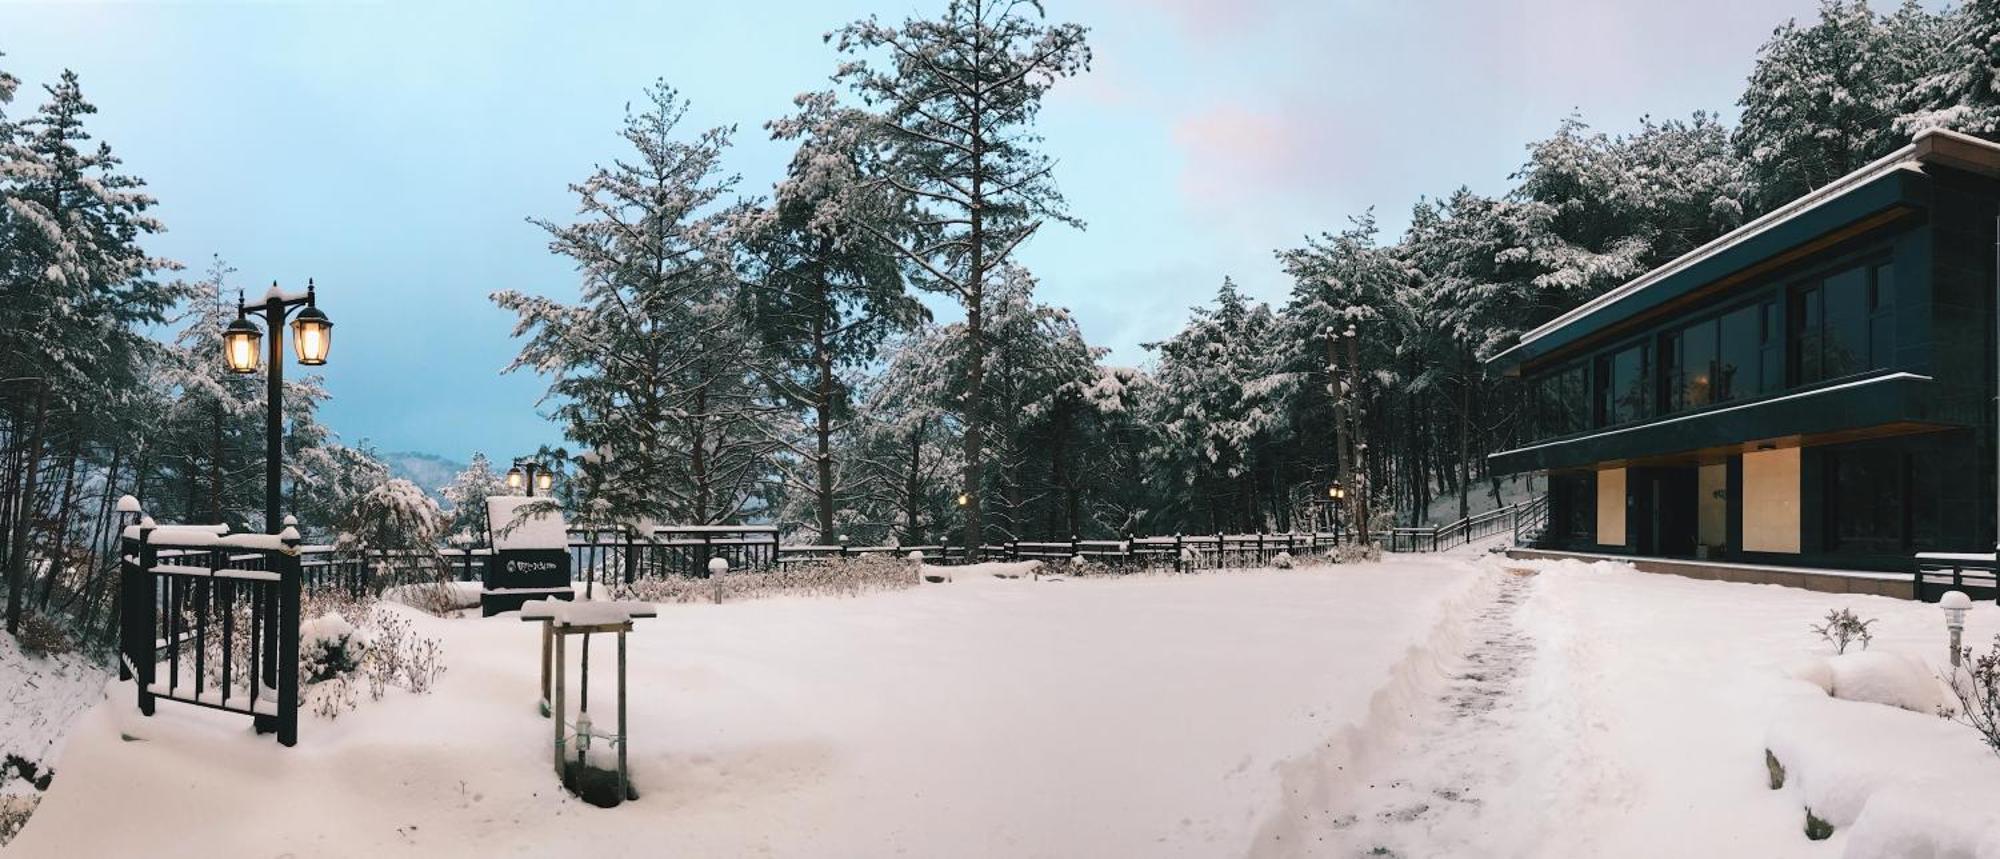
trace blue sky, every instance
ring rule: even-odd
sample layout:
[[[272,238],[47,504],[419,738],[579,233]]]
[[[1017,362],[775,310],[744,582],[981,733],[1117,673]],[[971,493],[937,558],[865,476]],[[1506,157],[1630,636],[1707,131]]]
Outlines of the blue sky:
[[[546,381],[529,374],[498,375],[515,351],[510,319],[486,299],[499,288],[573,297],[575,276],[524,217],[568,218],[576,206],[565,186],[620,152],[615,133],[625,104],[662,77],[692,100],[691,124],[738,126],[730,166],[756,194],[776,179],[787,154],[761,130],[798,92],[825,87],[837,59],[823,33],[870,12],[892,21],[942,4],[904,0],[743,0],[678,3],[28,3],[0,0],[0,64],[28,83],[13,112],[26,113],[62,68],[74,68],[100,111],[92,126],[152,186],[169,229],[152,248],[200,273],[213,253],[230,261],[243,288],[315,278],[336,328],[325,419],[349,440],[464,459],[477,449],[503,459],[561,439],[535,408]],[[1048,0],[1051,17],[1090,27],[1094,70],[1053,92],[1041,126],[1072,207],[1089,229],[1047,231],[1023,250],[1048,302],[1073,308],[1088,338],[1113,349],[1113,362],[1142,363],[1141,343],[1166,336],[1229,275],[1254,296],[1280,301],[1289,287],[1271,254],[1373,205],[1388,232],[1400,231],[1419,195],[1504,191],[1528,144],[1573,110],[1602,130],[1628,130],[1641,115],[1676,116],[1707,108],[1729,116],[1757,46],[1787,17],[1812,15],[1813,1],[1337,0]]]

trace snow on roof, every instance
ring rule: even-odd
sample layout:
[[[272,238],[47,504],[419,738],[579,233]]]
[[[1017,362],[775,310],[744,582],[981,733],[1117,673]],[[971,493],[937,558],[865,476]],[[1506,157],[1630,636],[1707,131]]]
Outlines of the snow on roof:
[[[548,498],[535,499],[523,496],[489,496],[487,503],[494,548],[502,550],[543,549],[567,549],[567,527],[559,511],[545,510],[537,514],[530,514],[522,509],[538,502],[553,502]]]
[[[2000,145],[1958,132],[1934,128],[1919,133],[1908,145],[1785,204],[1669,262],[1588,301],[1525,333],[1516,345],[1495,356],[1490,362],[1504,363],[1529,344],[1592,315],[1614,303],[1831,200],[1846,191],[1898,170],[1919,170],[1922,163],[1935,162],[1970,170],[1978,154],[1986,157],[1985,169],[1995,171],[1994,159],[2000,159]]]

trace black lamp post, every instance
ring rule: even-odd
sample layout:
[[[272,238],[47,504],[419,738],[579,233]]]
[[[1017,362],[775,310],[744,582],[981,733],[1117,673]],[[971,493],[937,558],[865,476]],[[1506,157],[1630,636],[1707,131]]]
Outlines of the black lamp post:
[[[263,303],[264,327],[269,331],[267,383],[266,533],[277,534],[284,526],[280,509],[283,426],[283,328],[287,317],[295,308],[299,311],[292,323],[295,354],[301,366],[319,366],[325,364],[330,345],[332,322],[317,308],[314,283],[309,279],[305,295],[286,295],[274,282]],[[231,372],[250,375],[259,369],[262,332],[251,320],[240,294],[238,317],[226,327],[223,333],[225,363]]]
[[[553,474],[549,469],[532,460],[517,460],[506,476],[506,484],[510,490],[521,490],[525,488],[527,497],[534,497],[537,489],[546,493],[552,488]]]

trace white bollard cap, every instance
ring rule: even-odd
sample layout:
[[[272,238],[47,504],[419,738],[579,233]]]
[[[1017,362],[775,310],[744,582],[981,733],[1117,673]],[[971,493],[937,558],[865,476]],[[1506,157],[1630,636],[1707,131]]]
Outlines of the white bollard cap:
[[[1945,592],[1939,602],[1940,607],[1947,610],[1966,610],[1972,607],[1972,600],[1966,593],[1956,590]]]
[[[713,575],[718,575],[726,573],[729,567],[728,561],[723,558],[717,557],[712,559],[707,563],[708,571]]]

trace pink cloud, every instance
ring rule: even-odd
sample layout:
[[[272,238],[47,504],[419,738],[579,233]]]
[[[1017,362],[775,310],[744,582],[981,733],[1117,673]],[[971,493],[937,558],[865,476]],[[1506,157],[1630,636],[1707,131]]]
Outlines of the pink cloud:
[[[1259,109],[1231,103],[1209,105],[1175,120],[1172,139],[1182,154],[1181,191],[1194,203],[1233,204],[1323,192],[1343,176],[1340,152],[1346,149],[1330,125],[1308,109]]]

